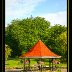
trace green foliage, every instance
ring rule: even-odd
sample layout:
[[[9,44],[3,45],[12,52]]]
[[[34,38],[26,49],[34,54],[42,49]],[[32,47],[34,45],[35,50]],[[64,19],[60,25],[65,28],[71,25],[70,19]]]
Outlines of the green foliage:
[[[59,48],[57,50],[60,54],[62,57],[62,61],[66,61],[67,57],[67,32],[66,31],[62,33],[58,36],[60,37],[57,37],[57,41],[56,39],[57,43],[56,47]]]
[[[62,33],[66,31],[67,28],[64,26],[57,24],[56,25],[49,28],[48,37],[46,37],[46,40],[44,39],[46,41],[46,45],[54,52],[60,55],[62,54],[60,53],[61,51],[61,47],[60,46],[62,43],[60,41],[61,38],[59,37]],[[65,40],[63,43],[66,42]],[[60,50],[60,51],[59,51],[59,50]]]
[[[20,60],[21,63],[23,63],[23,60]]]
[[[5,44],[5,59],[6,61],[9,57],[10,55],[11,57],[12,48],[11,50],[9,46]]]
[[[11,47],[13,51],[12,55],[14,56],[18,56],[23,53],[27,52],[40,38],[42,40],[45,35],[47,34],[48,30],[48,29],[50,26],[50,22],[49,22],[45,20],[43,19],[45,18],[37,17],[35,18],[29,18],[21,20],[14,20],[11,22],[11,26],[10,24],[6,29],[5,37],[6,41],[5,39],[6,43],[7,44]]]
[[[10,25],[5,29],[5,43],[8,44],[13,51],[12,54],[13,58],[15,56],[19,56],[23,53],[26,53],[38,40],[42,40],[51,50],[60,55],[62,55],[61,49],[63,49],[65,48],[62,48],[64,47],[60,48],[61,43],[62,44],[59,39],[60,35],[64,32],[66,31],[66,27],[58,24],[54,26],[51,27],[50,24],[50,22],[45,20],[45,19],[41,17],[37,17],[33,18],[32,17],[30,18],[23,19],[21,20],[17,19],[12,21]]]
[[[59,37],[57,39],[58,42],[56,43],[59,43],[58,48],[60,47],[62,54],[67,54],[66,53],[67,49],[67,34],[68,33],[64,32],[62,33],[61,33]],[[62,55],[62,56],[63,56],[64,55]]]

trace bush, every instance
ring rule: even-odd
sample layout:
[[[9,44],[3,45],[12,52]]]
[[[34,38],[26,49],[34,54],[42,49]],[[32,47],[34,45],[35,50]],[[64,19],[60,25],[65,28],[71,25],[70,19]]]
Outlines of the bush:
[[[5,59],[6,61],[9,57],[10,55],[11,57],[12,48],[11,50],[9,46],[5,44]]]
[[[23,60],[20,60],[21,63],[23,63]]]

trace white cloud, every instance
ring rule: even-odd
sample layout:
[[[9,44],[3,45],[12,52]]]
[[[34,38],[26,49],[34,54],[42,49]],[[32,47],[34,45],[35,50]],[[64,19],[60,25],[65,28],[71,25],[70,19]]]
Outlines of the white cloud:
[[[25,17],[27,14],[31,14],[32,10],[33,12],[35,8],[40,2],[46,1],[44,0],[5,0],[5,17],[6,21],[5,22],[6,24],[5,25],[7,26],[7,23],[14,19],[19,18]]]
[[[40,16],[45,18],[46,20],[50,21],[52,26],[56,24],[59,24],[67,26],[67,15],[66,11],[62,11],[64,12],[51,13],[45,14],[41,14]]]
[[[5,26],[8,26],[6,25],[14,19],[19,18],[20,19],[26,17],[30,14],[32,14],[32,13],[35,9],[36,6],[41,2],[46,1],[44,0],[4,0],[6,1],[5,4],[5,8],[6,6],[5,10],[6,8],[5,13]],[[38,16],[44,17],[45,19],[51,22],[51,25],[58,24],[59,24],[67,26],[67,16],[66,11],[62,11],[64,12],[50,13],[49,13],[37,15]]]

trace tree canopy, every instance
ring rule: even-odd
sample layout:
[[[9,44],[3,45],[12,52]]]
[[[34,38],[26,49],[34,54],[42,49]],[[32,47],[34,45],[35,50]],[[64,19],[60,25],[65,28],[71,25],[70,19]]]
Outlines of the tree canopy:
[[[42,40],[48,47],[56,53],[57,53],[60,55],[62,53],[58,53],[57,49],[57,47],[58,47],[59,51],[60,49],[61,48],[57,46],[58,44],[57,43],[57,42],[61,36],[62,34],[62,33],[66,32],[66,29],[68,29],[64,26],[57,24],[54,26],[50,26],[50,22],[45,20],[44,18],[40,17],[37,17],[33,18],[28,18],[20,20],[18,19],[12,21],[10,25],[8,25],[8,26],[5,30],[5,43],[8,44],[13,51],[12,53],[13,57],[15,56],[19,56],[19,55],[28,51],[38,40]],[[60,42],[59,42],[60,44],[62,43]]]

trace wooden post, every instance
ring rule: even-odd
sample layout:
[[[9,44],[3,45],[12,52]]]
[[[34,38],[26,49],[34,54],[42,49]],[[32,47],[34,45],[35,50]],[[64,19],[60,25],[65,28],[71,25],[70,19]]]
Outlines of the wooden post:
[[[49,58],[49,70],[51,67],[51,63]]]
[[[42,72],[42,64],[40,64],[40,66],[41,72]],[[42,59],[39,60],[42,62]]]
[[[52,72],[53,70],[53,57],[52,59]]]
[[[25,71],[25,57],[24,60],[24,68],[23,72]]]
[[[41,66],[41,72],[42,72],[42,64]]]
[[[30,59],[28,59],[29,63],[29,71],[30,69]]]

